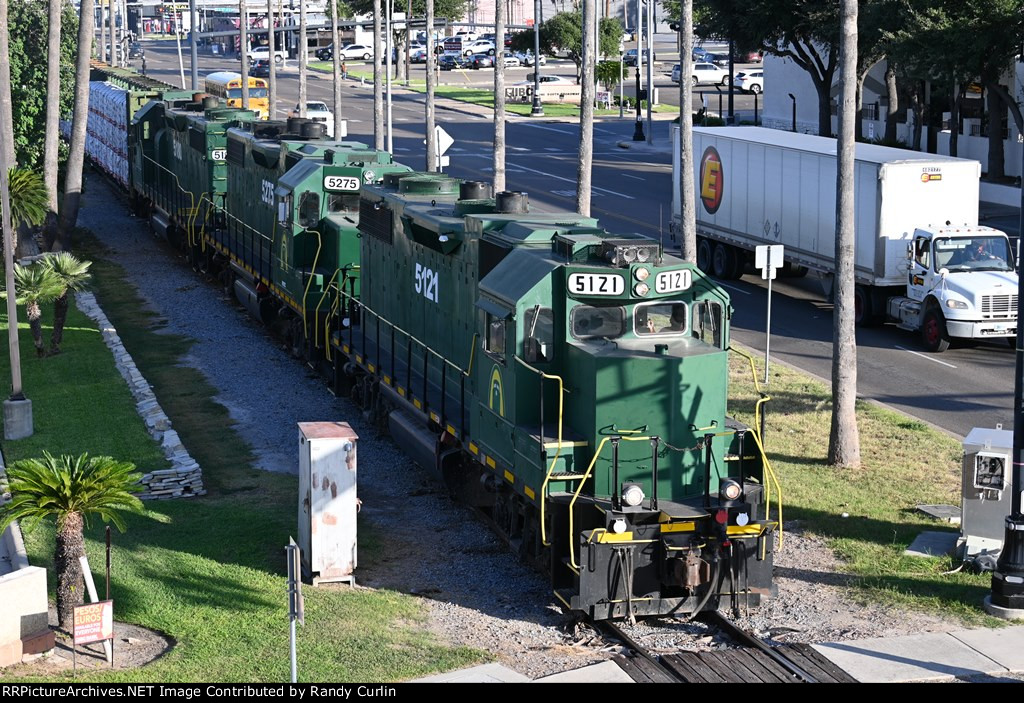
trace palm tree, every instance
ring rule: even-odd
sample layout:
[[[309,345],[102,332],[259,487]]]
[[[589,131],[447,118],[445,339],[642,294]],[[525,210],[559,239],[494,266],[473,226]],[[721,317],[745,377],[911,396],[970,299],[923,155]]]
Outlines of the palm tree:
[[[43,344],[41,319],[42,311],[41,304],[57,299],[61,292],[62,283],[53,272],[43,265],[35,264],[27,267],[15,264],[14,274],[17,298],[17,303],[25,305],[33,340],[39,357],[45,356],[45,349]]]
[[[66,164],[65,189],[58,233],[59,241],[57,246],[64,250],[70,249],[72,233],[77,223],[83,180],[84,155],[89,107],[89,90],[91,49],[94,39],[94,0],[81,0],[76,69],[75,94],[69,156]]]
[[[50,348],[50,354],[57,354],[61,352],[60,348],[69,305],[68,294],[72,291],[82,290],[91,278],[89,271],[92,262],[80,260],[69,252],[59,252],[45,257],[42,261],[42,265],[48,268],[61,283],[61,290],[54,302],[54,317]]]
[[[83,602],[81,569],[79,559],[84,553],[83,526],[87,525],[89,515],[96,514],[104,523],[113,522],[122,533],[125,529],[122,513],[143,513],[142,503],[133,493],[138,489],[140,476],[133,463],[118,461],[109,456],[90,457],[86,453],[76,457],[65,455],[55,457],[44,451],[43,459],[30,459],[14,462],[7,470],[7,486],[12,494],[12,501],[0,507],[0,533],[16,520],[23,520],[27,530],[40,521],[54,516],[57,526],[54,563],[58,581],[56,596],[59,625],[66,630],[73,620],[73,608]]]
[[[8,172],[11,206],[12,223],[15,228],[27,225],[33,227],[41,225],[45,220],[49,207],[49,192],[44,180],[38,173],[26,168],[11,168]]]
[[[47,241],[52,243],[58,208],[58,170],[60,91],[61,16],[63,0],[49,0],[48,46],[47,67],[47,88],[44,151],[44,175],[48,196]]]

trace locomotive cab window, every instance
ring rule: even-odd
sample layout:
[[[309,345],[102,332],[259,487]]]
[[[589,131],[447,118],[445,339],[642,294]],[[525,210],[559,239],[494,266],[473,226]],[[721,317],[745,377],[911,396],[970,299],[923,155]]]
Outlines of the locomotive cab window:
[[[693,337],[718,348],[722,348],[723,340],[723,313],[721,304],[711,300],[705,300],[695,303],[693,310],[691,332]]]
[[[634,332],[638,337],[657,336],[678,336],[684,334],[688,328],[688,304],[678,301],[664,301],[655,303],[635,305],[634,314]]]
[[[484,349],[488,354],[504,360],[505,349],[506,329],[506,323],[505,319],[497,317],[487,312],[487,329]]]
[[[524,355],[526,362],[548,362],[553,359],[554,347],[554,318],[553,311],[548,308],[542,308],[538,305],[526,311],[524,326]]]
[[[283,226],[288,224],[290,220],[290,216],[292,200],[291,194],[281,197],[278,203],[278,220]]]
[[[316,227],[320,219],[320,198],[318,193],[307,191],[301,195],[298,216],[300,225],[306,228]]]
[[[602,338],[608,339],[621,337],[626,330],[626,309],[620,306],[598,307],[586,305],[578,305],[570,312],[570,326],[573,337],[581,340]]]
[[[328,212],[333,213],[354,212],[358,212],[360,205],[360,197],[358,192],[352,193],[332,193],[328,194]]]

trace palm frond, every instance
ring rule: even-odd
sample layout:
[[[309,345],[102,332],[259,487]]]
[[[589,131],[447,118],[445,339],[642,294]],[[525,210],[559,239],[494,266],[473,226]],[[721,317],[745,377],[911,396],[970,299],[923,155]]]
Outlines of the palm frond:
[[[42,265],[49,269],[60,279],[64,292],[84,289],[91,278],[89,271],[92,262],[81,260],[69,252],[63,251],[61,252],[48,254],[41,261]]]
[[[29,266],[23,266],[15,263],[15,284],[18,304],[42,303],[54,300],[62,293],[63,287],[59,278],[49,268],[37,263]]]
[[[23,223],[33,226],[41,225],[45,220],[48,210],[48,191],[43,178],[38,173],[26,168],[13,168],[8,171],[12,222],[15,227]]]

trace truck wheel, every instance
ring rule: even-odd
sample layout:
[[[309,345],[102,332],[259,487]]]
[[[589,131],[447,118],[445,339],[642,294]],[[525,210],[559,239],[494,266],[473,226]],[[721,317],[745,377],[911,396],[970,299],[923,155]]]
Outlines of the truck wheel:
[[[932,307],[925,312],[921,330],[923,344],[928,351],[938,353],[946,351],[951,344],[943,314],[937,307]]]
[[[706,273],[711,273],[712,267],[712,262],[713,244],[705,238],[699,237],[697,243],[696,262],[699,269]]]
[[[870,327],[875,325],[878,319],[878,315],[874,309],[873,300],[870,290],[861,285],[857,285],[854,292],[855,312],[855,325],[859,327]]]
[[[715,277],[724,280],[731,279],[736,268],[736,255],[731,246],[720,242],[714,244],[711,263],[712,273]]]

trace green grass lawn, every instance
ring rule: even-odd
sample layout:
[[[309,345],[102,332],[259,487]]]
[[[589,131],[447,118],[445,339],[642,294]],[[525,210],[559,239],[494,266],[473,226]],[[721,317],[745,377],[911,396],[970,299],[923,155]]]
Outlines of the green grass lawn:
[[[95,239],[82,234],[78,254],[94,261],[94,292],[194,458],[200,462],[210,495],[197,499],[146,502],[147,514],[129,517],[125,534],[113,533],[112,592],[116,619],[160,630],[176,640],[176,647],[167,655],[141,670],[79,673],[78,681],[195,682],[276,682],[288,680],[289,666],[284,547],[297,530],[297,477],[251,470],[249,450],[232,429],[226,410],[210,399],[215,392],[196,371],[179,365],[191,340],[159,332],[163,321],[141,309],[141,301]],[[488,658],[485,653],[440,643],[423,628],[425,617],[417,600],[401,593],[363,589],[306,587],[306,626],[298,628],[299,681],[397,681],[468,665]],[[44,449],[75,452],[91,447],[149,465],[159,456],[156,445],[143,432],[126,389],[97,331],[76,315],[65,337],[65,354],[37,362],[24,351],[27,392],[34,402],[37,436],[22,443],[5,443],[5,452],[29,457]],[[52,568],[53,526],[44,523],[25,536],[32,564]],[[103,526],[95,521],[87,531],[87,550],[102,590]],[[360,521],[360,564],[371,565],[381,557],[372,524]],[[56,375],[56,364],[67,365],[62,375]],[[51,569],[48,583],[56,583]]]
[[[869,403],[857,403],[862,462],[861,469],[838,469],[826,466],[832,403],[828,386],[774,362],[767,391],[773,399],[767,404],[766,451],[782,485],[785,520],[799,520],[810,531],[824,537],[845,561],[847,570],[857,577],[863,597],[963,617],[968,623],[996,623],[982,613],[982,599],[989,593],[991,576],[951,572],[959,563],[948,558],[919,558],[904,556],[903,551],[921,531],[958,531],[915,510],[916,504],[959,504],[962,449],[958,440],[914,419]],[[733,397],[732,412],[745,421],[753,422],[755,396],[748,364],[737,359],[732,368]]]

